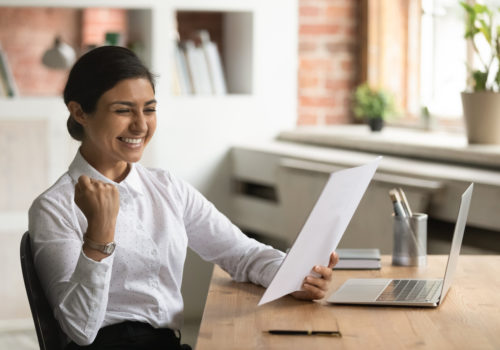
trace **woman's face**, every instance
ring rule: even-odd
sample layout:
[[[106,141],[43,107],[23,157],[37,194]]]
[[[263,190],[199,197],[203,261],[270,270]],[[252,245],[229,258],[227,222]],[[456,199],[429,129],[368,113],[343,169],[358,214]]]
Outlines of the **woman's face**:
[[[77,118],[84,127],[85,135],[81,148],[81,153],[91,165],[107,177],[115,180],[124,174],[127,168],[127,163],[136,162],[141,159],[143,152],[153,135],[156,128],[156,102],[153,89],[149,80],[142,78],[134,78],[121,81],[101,96],[97,103],[96,111],[89,115],[83,115],[83,122]]]

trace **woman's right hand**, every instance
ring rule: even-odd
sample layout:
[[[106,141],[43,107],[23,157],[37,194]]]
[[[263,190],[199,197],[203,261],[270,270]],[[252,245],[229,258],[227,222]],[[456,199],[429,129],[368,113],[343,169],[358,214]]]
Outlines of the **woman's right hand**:
[[[85,175],[81,175],[75,187],[75,202],[87,219],[88,223],[88,227],[86,233],[87,237],[96,242],[102,243],[106,243],[114,241],[114,236],[116,221],[119,209],[119,194],[118,190],[114,185],[90,178]]]

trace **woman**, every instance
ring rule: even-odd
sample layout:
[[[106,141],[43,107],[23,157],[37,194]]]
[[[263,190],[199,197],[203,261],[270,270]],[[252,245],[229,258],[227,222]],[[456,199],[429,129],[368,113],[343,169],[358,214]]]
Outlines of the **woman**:
[[[90,349],[132,349],[180,348],[177,332],[181,327],[183,304],[180,290],[187,245],[204,259],[218,264],[237,281],[247,281],[268,286],[284,256],[282,252],[248,238],[196,190],[167,171],[144,168],[138,163],[156,128],[156,105],[153,76],[132,51],[119,47],[107,46],[92,50],[80,58],[71,70],[64,92],[64,99],[70,114],[67,124],[70,135],[82,143],[68,170],[57,182],[34,201],[29,213],[29,230],[33,242],[35,263],[42,284],[61,327],[69,338],[68,350],[91,344]],[[318,299],[324,296],[331,278],[331,269],[338,259],[333,252],[328,267],[317,265],[314,269],[320,277],[307,276],[302,290],[292,294],[299,299]]]

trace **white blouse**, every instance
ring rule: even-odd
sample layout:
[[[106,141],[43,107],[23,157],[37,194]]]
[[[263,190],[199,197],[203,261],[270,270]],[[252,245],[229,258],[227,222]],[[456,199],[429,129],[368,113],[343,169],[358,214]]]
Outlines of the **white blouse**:
[[[91,344],[100,328],[127,320],[146,322],[155,327],[181,328],[182,322],[183,301],[180,290],[187,245],[205,260],[218,264],[237,281],[250,281],[267,287],[283,259],[283,253],[247,237],[195,189],[166,171],[146,168],[137,163],[132,165],[128,177],[118,184],[106,178],[90,165],[78,152],[66,173],[52,186],[34,201],[29,212],[29,230],[32,241],[35,265],[41,282],[58,321],[69,338],[80,345]],[[117,219],[115,235],[116,249],[113,254],[99,262],[87,258],[82,250],[83,236],[87,228],[87,220],[74,201],[74,188],[79,176],[84,175],[113,184],[118,188],[120,196],[120,208]]]

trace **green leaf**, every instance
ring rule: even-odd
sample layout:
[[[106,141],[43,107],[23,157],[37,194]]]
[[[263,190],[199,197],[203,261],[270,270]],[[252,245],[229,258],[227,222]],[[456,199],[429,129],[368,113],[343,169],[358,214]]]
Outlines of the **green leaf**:
[[[484,19],[480,19],[479,21],[481,25],[479,28],[479,30],[483,35],[488,43],[491,45],[491,30],[490,26]]]
[[[471,5],[465,1],[459,1],[466,14],[465,25],[464,38],[470,40],[475,54],[484,68],[468,72],[468,85],[475,91],[486,91],[491,90],[496,91],[500,91],[500,78],[499,73],[495,72],[495,80],[488,84],[492,86],[487,86],[488,78],[494,74],[491,70],[496,69],[500,60],[500,26],[494,26],[494,23],[499,23],[493,18],[499,13],[498,9],[492,10],[487,5],[475,3]],[[475,41],[481,37],[488,43],[490,49],[488,53],[479,51]]]
[[[473,7],[474,12],[478,14],[487,13],[487,14],[491,14],[491,12],[488,7],[488,6],[482,4],[476,3],[475,3]]]

